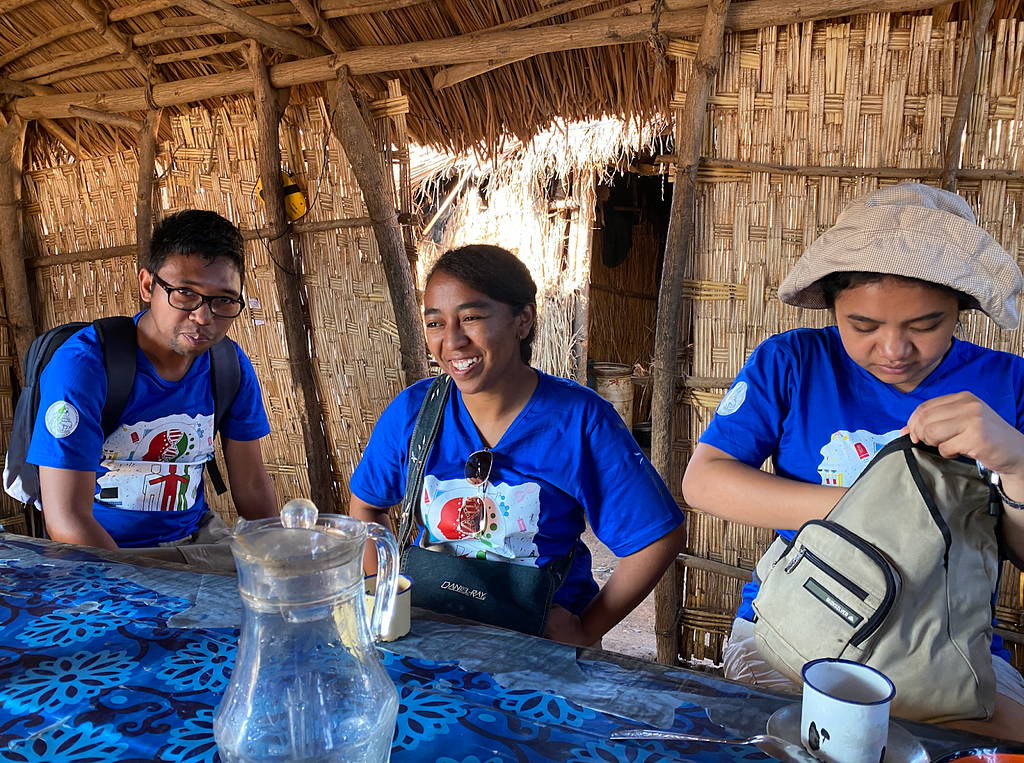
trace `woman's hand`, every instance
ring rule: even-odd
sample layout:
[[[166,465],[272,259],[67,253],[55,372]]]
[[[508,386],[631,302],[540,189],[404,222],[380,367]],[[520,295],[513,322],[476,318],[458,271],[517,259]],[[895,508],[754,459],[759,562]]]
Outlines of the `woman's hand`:
[[[551,609],[545,631],[544,637],[550,640],[577,646],[591,646],[599,640],[588,637],[579,616],[573,614],[558,604],[554,604]]]
[[[1018,492],[1016,482],[1024,488],[1024,435],[1003,419],[984,402],[968,391],[931,399],[921,404],[912,415],[904,431],[915,441],[936,447],[944,457],[964,456],[980,461],[987,468],[999,474],[1009,495],[1011,490]],[[1013,499],[1022,500],[1024,496],[1010,495]]]

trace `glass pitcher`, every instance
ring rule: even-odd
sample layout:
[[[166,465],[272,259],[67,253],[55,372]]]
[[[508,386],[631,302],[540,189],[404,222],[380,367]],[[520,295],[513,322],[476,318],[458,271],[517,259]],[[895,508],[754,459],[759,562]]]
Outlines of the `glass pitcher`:
[[[239,518],[232,531],[232,549],[238,570],[238,581],[243,607],[243,621],[232,677],[214,718],[214,734],[223,763],[300,762],[385,763],[389,758],[398,705],[398,693],[380,662],[374,644],[389,624],[397,590],[397,547],[393,534],[382,526],[339,515],[319,515],[313,503],[300,499],[287,502],[278,518],[249,521]],[[368,624],[365,611],[362,561],[367,536],[376,544],[379,564],[378,586],[372,618]]]

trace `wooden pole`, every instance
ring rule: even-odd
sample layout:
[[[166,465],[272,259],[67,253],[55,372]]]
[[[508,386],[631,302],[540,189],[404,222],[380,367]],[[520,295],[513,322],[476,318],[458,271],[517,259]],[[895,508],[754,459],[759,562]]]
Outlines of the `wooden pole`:
[[[31,83],[25,83],[12,80],[4,77],[0,77],[0,94],[5,95],[11,95],[21,97],[29,97],[57,92],[53,88]]]
[[[333,131],[343,147],[361,190],[372,225],[393,305],[399,337],[402,369],[406,386],[428,376],[428,369],[424,338],[414,279],[406,252],[393,196],[380,164],[379,155],[373,144],[369,131],[351,94],[346,70],[342,69],[333,90],[334,116],[332,122]]]
[[[962,80],[955,111],[945,146],[941,187],[955,193],[957,172],[960,166],[962,143],[968,117],[976,89],[977,75],[983,50],[986,31],[994,9],[994,0],[977,0],[974,9],[974,16],[969,50],[965,62]]]
[[[15,352],[14,369],[19,383],[24,386],[23,358],[36,334],[29,292],[22,233],[22,219],[20,206],[22,165],[26,124],[16,116],[4,128],[0,136],[0,267],[2,271],[8,322]]]
[[[161,115],[161,109],[148,111],[145,122],[137,132],[138,142],[138,178],[136,204],[136,265],[138,271],[148,262],[148,256],[153,229],[153,203],[157,139]]]
[[[683,283],[689,268],[695,198],[695,187],[708,99],[720,67],[729,0],[712,0],[708,7],[683,108],[676,116],[675,143],[678,158],[658,306],[653,369],[652,414],[652,462],[667,484],[673,487],[681,476],[673,474],[672,459],[673,425]],[[675,618],[680,605],[674,564],[656,587],[656,629],[658,662],[676,665],[679,657],[679,628]]]
[[[133,65],[148,81],[161,82],[161,78],[133,47],[129,39],[99,16],[85,0],[71,0],[71,5],[82,18],[92,24],[97,33],[127,61]]]
[[[348,66],[350,75],[505,59],[512,57],[647,41],[653,17],[649,14],[619,18],[587,19],[532,29],[482,33],[397,45],[364,47],[340,54],[278,64],[269,70],[273,87],[284,87],[333,80],[341,66]],[[749,0],[731,7],[727,24],[731,31],[741,31],[858,13],[911,11],[930,7],[935,0]],[[25,119],[67,117],[67,106],[73,103],[108,112],[143,111],[148,107],[145,87],[113,91],[27,97],[15,101],[16,112]],[[206,99],[252,92],[252,79],[244,72],[232,72],[154,85],[151,98],[156,106],[174,106]],[[662,13],[659,30],[669,36],[699,35],[703,18],[696,10]],[[321,5],[321,15],[326,19],[331,16]]]
[[[72,105],[69,108],[70,115],[87,119],[105,124],[124,128],[136,133],[140,131],[144,128],[143,122],[123,115],[107,113]]]
[[[257,156],[262,180],[266,218],[274,234],[266,243],[275,265],[275,282],[282,313],[284,331],[296,402],[300,413],[312,501],[323,511],[335,512],[339,510],[328,452],[324,422],[318,398],[309,349],[310,335],[302,298],[303,287],[292,249],[291,237],[287,235],[283,188],[281,181],[281,158],[279,129],[283,108],[282,100],[271,85],[260,45],[254,41],[244,52],[254,81],[257,122]]]
[[[326,49],[294,33],[279,28],[265,21],[232,6],[222,0],[178,0],[177,4],[195,14],[227,27],[240,34],[258,41],[266,46],[294,54],[302,58],[311,58],[322,55]]]

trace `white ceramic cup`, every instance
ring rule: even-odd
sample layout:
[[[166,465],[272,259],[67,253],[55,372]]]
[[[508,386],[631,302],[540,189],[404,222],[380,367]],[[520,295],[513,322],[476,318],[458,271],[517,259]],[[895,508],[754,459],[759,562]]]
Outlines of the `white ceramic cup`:
[[[410,605],[412,580],[408,575],[400,574],[397,582],[398,590],[395,601],[395,607],[390,625],[382,640],[388,642],[393,641],[409,633],[411,625]],[[373,610],[377,576],[364,577],[365,603],[368,621]]]
[[[819,659],[807,663],[802,670],[803,681],[801,724],[801,743],[813,756],[827,763],[881,763],[887,746],[890,706],[896,691],[893,683],[879,671],[859,663],[836,659]]]

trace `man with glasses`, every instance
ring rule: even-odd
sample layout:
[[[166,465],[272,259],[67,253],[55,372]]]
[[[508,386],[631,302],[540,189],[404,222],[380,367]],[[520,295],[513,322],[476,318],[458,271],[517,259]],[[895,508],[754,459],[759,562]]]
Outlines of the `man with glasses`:
[[[103,348],[93,326],[76,333],[56,351],[40,376],[40,403],[27,461],[38,465],[43,508],[48,535],[54,540],[109,549],[138,549],[144,553],[206,569],[234,570],[223,521],[206,505],[202,476],[214,450],[214,397],[211,382],[211,348],[220,343],[243,308],[243,240],[233,224],[211,211],[187,210],[169,216],[154,229],[149,261],[139,275],[140,297],[151,306],[135,317],[138,352],[134,387],[116,430],[104,439],[100,416],[107,389]],[[263,462],[259,440],[270,431],[252,362],[229,340],[237,356],[240,374],[237,393],[220,426],[231,496],[238,513],[249,520],[278,515],[277,499]]]

